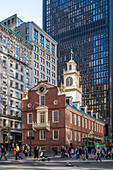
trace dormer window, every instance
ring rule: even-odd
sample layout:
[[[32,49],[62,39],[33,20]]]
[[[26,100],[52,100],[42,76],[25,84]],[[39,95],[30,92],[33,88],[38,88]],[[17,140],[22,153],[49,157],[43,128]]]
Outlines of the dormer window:
[[[71,86],[73,84],[73,80],[72,77],[68,77],[66,80],[66,86]]]
[[[69,65],[69,70],[72,70],[72,65]]]

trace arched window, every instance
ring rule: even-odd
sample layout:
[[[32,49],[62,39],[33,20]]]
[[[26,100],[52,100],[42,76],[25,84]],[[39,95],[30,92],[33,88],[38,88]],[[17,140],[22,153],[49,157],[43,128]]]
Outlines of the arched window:
[[[72,65],[69,65],[69,70],[72,70]]]
[[[72,77],[68,77],[66,80],[66,86],[71,86],[73,84],[73,80]]]

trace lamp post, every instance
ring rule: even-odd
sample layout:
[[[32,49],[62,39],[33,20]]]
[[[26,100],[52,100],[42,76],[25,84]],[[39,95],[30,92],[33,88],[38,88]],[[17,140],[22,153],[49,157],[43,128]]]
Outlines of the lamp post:
[[[33,139],[34,141],[34,137],[33,136],[29,136],[28,135],[27,140],[30,140],[30,152],[29,156],[31,156],[31,143]]]

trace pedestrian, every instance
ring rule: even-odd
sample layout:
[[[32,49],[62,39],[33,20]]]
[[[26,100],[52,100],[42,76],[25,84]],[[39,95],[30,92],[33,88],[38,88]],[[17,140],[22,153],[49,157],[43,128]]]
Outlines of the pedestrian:
[[[104,158],[105,154],[104,152],[104,148],[102,148],[101,153],[101,158]]]
[[[65,156],[65,150],[63,145],[61,148],[61,158],[64,158]]]
[[[113,146],[111,149],[111,154],[113,160]]]
[[[4,155],[5,160],[7,160],[6,153],[6,151],[3,145],[1,147],[1,154],[0,161]]]
[[[20,149],[18,145],[16,143],[16,155],[15,160],[17,160],[19,156]]]
[[[65,152],[65,157],[68,158],[68,147],[66,145]]]
[[[100,162],[102,162],[101,157],[101,152],[100,147],[98,147],[97,152],[97,156],[96,160],[97,162],[99,158]]]
[[[30,147],[27,143],[27,147],[28,157],[30,152]]]
[[[73,146],[71,149],[71,157],[74,158],[75,158],[74,154],[75,156],[75,152]]]
[[[36,157],[37,159],[39,156],[39,150],[38,146],[35,146],[34,149],[34,161]]]
[[[80,158],[79,153],[79,145],[76,151],[76,159]]]
[[[93,147],[91,150],[91,155],[94,160],[95,157],[95,149]]]

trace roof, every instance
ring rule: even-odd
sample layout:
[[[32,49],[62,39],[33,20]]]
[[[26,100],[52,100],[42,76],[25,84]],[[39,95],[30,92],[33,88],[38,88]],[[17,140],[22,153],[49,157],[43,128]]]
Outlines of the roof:
[[[71,108],[83,114],[84,115],[85,115],[91,118],[100,122],[101,123],[106,124],[100,119],[98,119],[92,116],[87,113],[84,112],[84,111],[77,109],[75,105],[72,105],[72,106],[67,103],[66,102],[66,106]]]
[[[32,46],[34,45],[32,44],[21,36],[19,35],[14,31],[7,26],[1,22],[0,23],[0,24],[4,26],[16,35],[27,43],[31,45]]]

